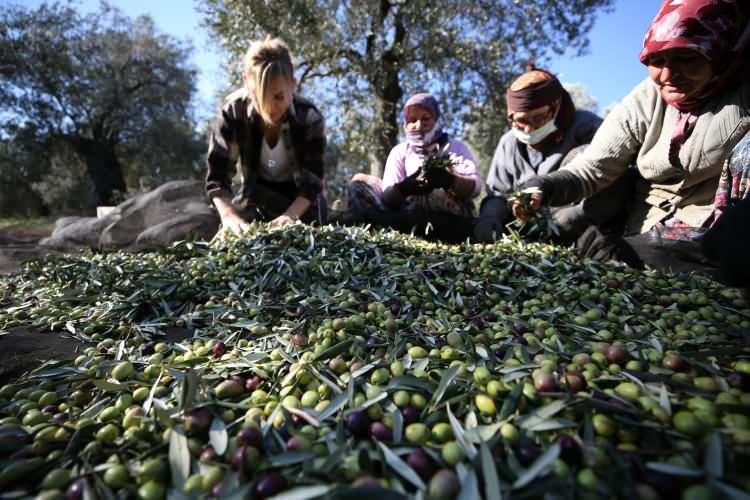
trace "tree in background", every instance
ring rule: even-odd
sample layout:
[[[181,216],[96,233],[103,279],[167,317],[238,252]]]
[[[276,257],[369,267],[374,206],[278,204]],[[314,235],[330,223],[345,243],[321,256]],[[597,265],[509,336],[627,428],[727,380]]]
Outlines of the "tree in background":
[[[587,110],[597,114],[598,110],[598,100],[590,93],[588,89],[583,83],[578,82],[576,83],[563,83],[563,87],[568,91],[574,104],[577,109]]]
[[[531,58],[542,62],[551,54],[570,50],[581,53],[588,44],[586,36],[599,12],[612,6],[613,0],[290,0],[279,2],[263,0],[202,0],[208,26],[238,62],[250,41],[269,34],[283,38],[298,59],[298,75],[303,91],[320,103],[329,125],[343,138],[348,161],[368,161],[370,173],[381,176],[386,155],[398,140],[400,105],[405,95],[425,89],[438,95],[445,110],[447,129],[455,133],[462,133],[479,153],[490,156],[499,137],[506,128],[504,93],[507,86]]]
[[[196,136],[190,113],[196,70],[186,64],[192,48],[170,36],[159,33],[149,17],[129,18],[103,2],[99,12],[83,16],[70,6],[53,3],[31,10],[16,6],[5,7],[0,15],[0,137],[13,143],[14,152],[23,151],[41,161],[27,181],[39,183],[72,152],[83,164],[95,192],[94,204],[111,204],[122,193],[143,174],[157,172],[163,177],[192,171],[205,147]],[[14,168],[12,159],[0,163],[0,168]]]

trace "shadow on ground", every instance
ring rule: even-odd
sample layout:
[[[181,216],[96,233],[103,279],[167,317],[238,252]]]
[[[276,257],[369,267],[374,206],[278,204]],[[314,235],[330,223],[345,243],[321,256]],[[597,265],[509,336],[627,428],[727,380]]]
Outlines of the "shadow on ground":
[[[56,360],[60,361],[73,360],[87,345],[70,336],[67,332],[42,332],[32,329],[20,327],[12,329],[7,333],[0,336],[0,386],[12,381],[25,373],[38,367],[43,363],[50,360]],[[192,330],[177,328],[169,328],[159,340],[170,342],[178,342],[192,336]]]

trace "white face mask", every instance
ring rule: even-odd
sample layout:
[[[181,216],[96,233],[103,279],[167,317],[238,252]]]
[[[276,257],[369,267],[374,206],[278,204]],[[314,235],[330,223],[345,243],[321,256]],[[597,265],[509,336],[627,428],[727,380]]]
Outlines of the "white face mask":
[[[425,133],[416,131],[414,132],[405,131],[406,139],[409,144],[416,146],[424,146],[432,144],[435,138],[442,130],[440,120],[438,119],[433,126],[431,130]]]
[[[525,132],[513,126],[511,130],[517,140],[525,144],[534,145],[539,143],[558,130],[556,124],[555,125],[556,116],[541,127],[531,132]]]

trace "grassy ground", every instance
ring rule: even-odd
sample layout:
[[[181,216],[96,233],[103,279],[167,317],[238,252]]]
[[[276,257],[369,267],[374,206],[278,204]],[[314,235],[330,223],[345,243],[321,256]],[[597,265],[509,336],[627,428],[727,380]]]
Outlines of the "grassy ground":
[[[33,217],[29,218],[25,217],[0,217],[0,229],[4,229],[13,226],[21,226],[35,230],[51,230],[54,224],[56,217]]]

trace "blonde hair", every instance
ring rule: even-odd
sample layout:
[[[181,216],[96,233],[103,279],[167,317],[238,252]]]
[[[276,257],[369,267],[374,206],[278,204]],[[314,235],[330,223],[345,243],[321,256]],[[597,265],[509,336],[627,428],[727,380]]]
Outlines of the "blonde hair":
[[[292,84],[294,83],[294,69],[289,51],[284,42],[278,38],[267,37],[263,40],[259,40],[251,44],[243,59],[243,76],[252,93],[255,103],[262,118],[269,124],[271,120],[267,104],[267,91],[271,82],[278,77],[282,77]]]

